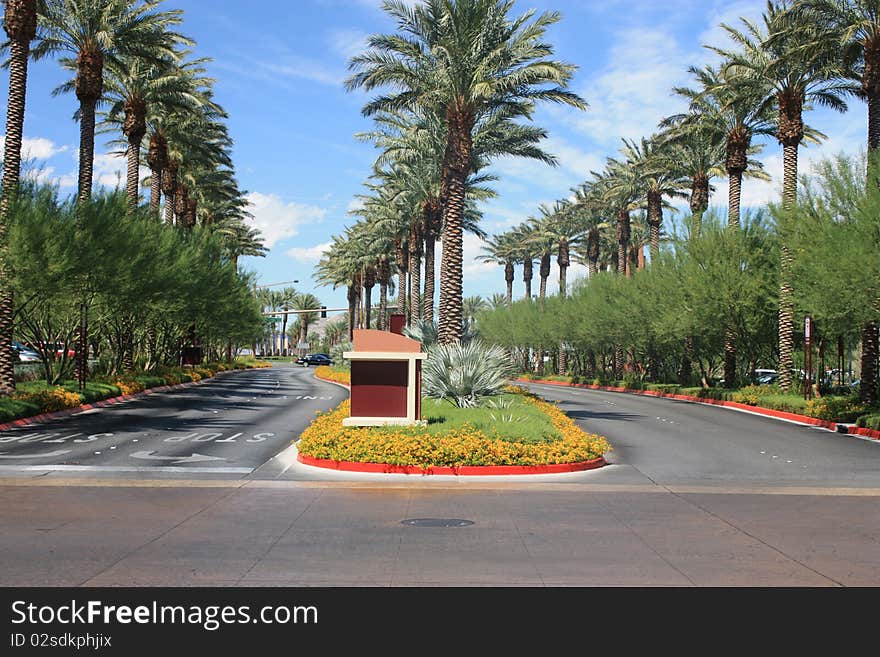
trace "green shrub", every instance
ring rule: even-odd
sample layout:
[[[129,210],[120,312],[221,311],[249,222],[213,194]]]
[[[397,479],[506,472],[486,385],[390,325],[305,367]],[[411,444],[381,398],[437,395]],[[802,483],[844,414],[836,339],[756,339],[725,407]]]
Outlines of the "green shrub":
[[[5,422],[24,417],[37,415],[41,413],[41,409],[38,403],[31,399],[0,398],[0,421]]]
[[[843,422],[854,422],[868,411],[867,405],[852,397],[838,397],[826,396],[813,399],[806,403],[805,414],[811,417],[832,421]]]
[[[859,417],[856,423],[858,427],[880,431],[880,414],[875,415],[864,415]]]
[[[768,396],[774,395],[778,395],[779,391],[778,387],[766,385],[750,385],[732,393],[732,400],[736,402],[756,406],[761,405],[761,399]]]
[[[647,384],[645,389],[651,391],[657,392],[665,394],[680,394],[681,390],[681,386],[678,384]]]

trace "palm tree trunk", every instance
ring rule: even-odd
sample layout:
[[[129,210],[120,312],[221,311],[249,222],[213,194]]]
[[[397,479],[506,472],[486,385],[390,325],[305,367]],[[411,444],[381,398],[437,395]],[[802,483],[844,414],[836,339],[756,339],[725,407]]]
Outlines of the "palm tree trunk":
[[[398,286],[398,298],[397,313],[406,315],[408,310],[407,303],[408,256],[408,248],[406,243],[400,243],[397,247]]]
[[[137,209],[139,202],[139,182],[140,150],[142,137],[130,140],[127,152],[127,171],[126,188],[129,210],[133,212]]]
[[[618,212],[618,218],[617,235],[618,239],[617,260],[617,267],[619,275],[626,275],[627,269],[627,259],[628,245],[630,237],[630,218],[628,210],[622,210]]]
[[[158,216],[160,210],[161,196],[161,182],[162,169],[151,169],[150,211],[150,215],[155,217]]]
[[[505,299],[507,308],[512,307],[513,297],[513,284],[515,276],[514,265],[511,261],[506,261],[504,270],[506,286],[506,299]]]
[[[441,273],[439,342],[445,344],[460,341],[462,332],[463,224],[465,201],[466,181],[470,172],[473,141],[472,133],[475,117],[468,111],[451,105],[447,112],[447,127],[446,172],[447,192],[444,205],[444,231]]]
[[[695,175],[692,180],[691,190],[690,207],[692,215],[691,239],[698,239],[701,233],[702,219],[703,215],[708,207],[710,189],[708,176],[701,172]]]
[[[26,33],[25,38],[12,38],[14,33],[10,35],[10,76],[3,169],[2,192],[0,199],[0,396],[11,396],[15,391],[14,365],[15,359],[12,347],[14,315],[14,296],[9,281],[11,272],[8,261],[8,238],[7,234],[10,204],[18,191],[20,179],[22,140],[26,98],[29,47],[32,36]],[[8,13],[15,9],[13,2],[7,2],[7,32],[11,32]],[[35,11],[34,1],[19,9]]]
[[[421,238],[418,233],[417,229],[413,227],[410,232],[410,258],[409,271],[411,279],[409,323],[414,324],[421,320]]]
[[[742,171],[734,171],[730,173],[729,182],[729,198],[728,221],[728,226],[738,228],[740,224],[741,212],[740,208],[741,200]]]
[[[80,137],[78,187],[78,198],[81,203],[87,203],[91,197],[93,181],[94,151],[94,144],[96,117],[96,102],[83,100],[80,105]]]
[[[794,255],[785,240],[781,240],[779,319],[778,328],[779,350],[779,388],[786,392],[791,390],[793,383],[792,378],[794,343],[794,317],[793,289],[791,271],[794,261]],[[784,144],[783,203],[786,208],[790,208],[796,203],[798,159],[798,144]]]
[[[862,336],[860,399],[871,406],[878,401],[877,377],[878,373],[878,336],[878,323],[870,323],[863,329]]]
[[[347,291],[347,297],[349,310],[348,315],[348,340],[353,342],[353,333],[356,326],[357,300],[357,294],[353,286],[349,284]]]
[[[662,223],[662,196],[654,190],[648,192],[647,198],[648,204],[647,215],[647,220],[650,230],[650,247],[651,261],[655,262],[659,255],[660,230]]]
[[[560,271],[559,278],[559,292],[561,297],[564,298],[567,296],[567,270],[568,266],[564,264],[560,264],[559,267]],[[562,343],[559,348],[558,363],[559,374],[565,376],[567,372],[567,353]]]
[[[386,283],[380,281],[380,302],[378,322],[378,330],[382,331],[386,330],[387,322],[387,292],[388,288]]]
[[[365,309],[365,328],[370,329],[371,327],[372,301],[371,303],[372,291],[372,286],[366,287],[364,287],[365,301],[364,305]]]
[[[532,295],[533,263],[531,257],[526,257],[523,263],[523,279],[525,287],[524,299],[531,300]]]
[[[423,310],[423,318],[426,323],[433,323],[434,319],[435,275],[435,235],[430,231],[425,234],[424,253],[425,278],[424,285]]]

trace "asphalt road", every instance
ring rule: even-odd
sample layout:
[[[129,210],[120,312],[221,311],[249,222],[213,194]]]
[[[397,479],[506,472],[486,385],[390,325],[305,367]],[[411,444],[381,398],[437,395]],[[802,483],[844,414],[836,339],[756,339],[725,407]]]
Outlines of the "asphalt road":
[[[720,407],[646,396],[543,385],[528,385],[531,390],[549,400],[554,401],[585,430],[607,436],[614,449],[606,458],[613,467],[596,472],[591,478],[591,482],[721,485],[776,485],[799,486],[880,487],[880,442],[837,433],[824,429],[787,422]]]
[[[0,433],[0,472],[136,472],[247,475],[285,449],[315,416],[315,412],[333,407],[348,395],[343,388],[315,379],[313,369],[289,365],[277,365],[270,369],[222,374],[191,387],[139,397],[117,405],[89,410],[72,416]]]

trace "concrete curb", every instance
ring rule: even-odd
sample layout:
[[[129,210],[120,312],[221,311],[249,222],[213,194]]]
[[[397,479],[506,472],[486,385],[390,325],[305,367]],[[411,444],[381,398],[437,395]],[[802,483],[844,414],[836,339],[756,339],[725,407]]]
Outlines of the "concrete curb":
[[[268,368],[248,368],[250,369],[229,370],[218,372],[212,377],[194,382],[158,386],[136,393],[109,398],[58,411],[17,419],[0,425],[0,432],[10,429],[23,426],[29,426],[36,423],[68,416],[87,411],[92,409],[116,405],[130,400],[158,393],[167,392],[198,385],[211,380],[221,375],[251,371],[258,369],[270,369]]]
[[[555,381],[541,380],[513,379],[517,383],[535,383],[535,384],[586,389],[674,399],[684,401],[732,408],[758,415],[801,423],[824,428],[840,433],[868,437],[880,441],[880,432],[815,418],[803,415],[769,409],[731,401],[707,399],[685,395],[642,390],[632,390],[624,388],[586,384],[577,384]]]

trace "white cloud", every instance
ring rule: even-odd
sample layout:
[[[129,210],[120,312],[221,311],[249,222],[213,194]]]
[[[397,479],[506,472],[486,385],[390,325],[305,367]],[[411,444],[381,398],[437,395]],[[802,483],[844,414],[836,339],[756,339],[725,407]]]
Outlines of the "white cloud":
[[[249,211],[254,217],[253,221],[254,225],[263,235],[266,246],[270,248],[280,241],[298,235],[300,225],[321,221],[326,215],[327,211],[316,206],[294,203],[285,203],[278,195],[253,192],[248,195]]]
[[[33,138],[27,137],[23,137],[22,142],[21,155],[23,160],[46,160],[59,153],[67,152],[69,146],[57,146],[55,143],[48,139],[40,137]],[[5,150],[5,134],[0,137],[0,157],[2,157]]]
[[[323,255],[331,246],[332,242],[329,241],[324,243],[318,244],[311,247],[295,247],[286,251],[286,255],[296,260],[311,263],[317,263]]]
[[[335,31],[330,36],[330,45],[335,52],[347,60],[366,51],[368,35],[364,32],[356,29],[344,29]]]
[[[684,108],[684,102],[676,97],[672,91],[673,86],[679,86],[687,80],[688,58],[667,30],[638,28],[621,30],[615,37],[606,68],[577,91],[590,103],[590,110],[572,119],[570,114],[559,114],[562,119],[573,123],[575,127],[599,144],[617,148],[622,137],[636,139],[656,132],[659,120]]]

